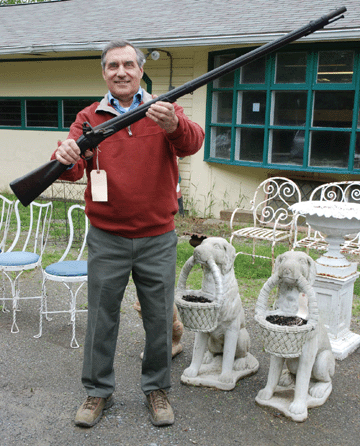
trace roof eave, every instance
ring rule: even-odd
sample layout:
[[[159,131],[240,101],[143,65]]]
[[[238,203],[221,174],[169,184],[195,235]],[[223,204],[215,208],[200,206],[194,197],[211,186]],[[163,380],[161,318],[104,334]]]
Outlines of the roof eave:
[[[273,41],[278,38],[285,36],[287,33],[279,33],[235,35],[209,36],[197,38],[197,37],[192,38],[190,37],[171,39],[136,40],[132,40],[133,44],[141,48],[162,47],[174,47],[197,46],[228,45],[241,45],[264,44]],[[311,42],[322,41],[320,42],[329,41],[360,40],[360,28],[353,29],[345,30],[318,31],[300,39],[297,41],[306,41]]]
[[[265,34],[260,34],[209,36],[176,38],[140,39],[136,39],[130,40],[134,45],[140,48],[167,47],[185,47],[223,45],[240,45],[265,44],[285,35],[287,33],[269,33]],[[36,54],[70,52],[93,51],[101,51],[107,42],[74,42],[72,43],[67,43],[21,46],[8,46],[0,47],[0,55]],[[347,29],[349,30],[339,29],[319,31],[298,40],[311,42],[324,41],[341,41],[356,40],[360,39],[360,28]]]

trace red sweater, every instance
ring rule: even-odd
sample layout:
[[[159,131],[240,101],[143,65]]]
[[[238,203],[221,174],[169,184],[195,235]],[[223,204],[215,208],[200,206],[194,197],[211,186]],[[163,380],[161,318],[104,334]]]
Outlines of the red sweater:
[[[174,216],[178,209],[176,189],[178,178],[177,157],[183,157],[194,154],[201,148],[204,138],[204,133],[200,126],[188,119],[180,106],[174,104],[179,123],[178,129],[169,135],[150,119],[146,117],[131,125],[131,136],[128,129],[123,129],[103,141],[99,146],[100,151],[91,159],[87,161],[80,159],[73,167],[61,175],[60,179],[74,181],[81,179],[86,169],[88,184],[85,192],[86,212],[92,225],[105,231],[128,238],[135,238],[159,235],[175,229]],[[76,141],[82,134],[82,124],[87,120],[93,127],[114,117],[117,112],[107,104],[107,96],[99,103],[95,103],[81,111],[72,125],[68,137]],[[98,154],[99,169],[107,172],[108,202],[92,202],[90,172],[96,168],[96,158]],[[145,94],[145,99],[150,96]]]

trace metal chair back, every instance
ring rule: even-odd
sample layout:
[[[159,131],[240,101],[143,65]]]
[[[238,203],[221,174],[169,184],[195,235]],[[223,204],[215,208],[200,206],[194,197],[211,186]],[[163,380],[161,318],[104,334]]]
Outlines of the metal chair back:
[[[0,252],[5,251],[8,232],[9,230],[12,212],[14,207],[14,201],[11,200],[0,194],[0,205],[1,209],[0,218]]]

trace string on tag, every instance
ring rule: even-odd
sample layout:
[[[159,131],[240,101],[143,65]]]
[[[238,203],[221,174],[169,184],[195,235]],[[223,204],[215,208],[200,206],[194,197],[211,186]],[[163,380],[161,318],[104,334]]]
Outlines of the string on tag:
[[[99,157],[98,155],[100,151],[101,153],[99,146],[97,146],[96,149],[96,166],[98,175],[100,173],[99,164]]]

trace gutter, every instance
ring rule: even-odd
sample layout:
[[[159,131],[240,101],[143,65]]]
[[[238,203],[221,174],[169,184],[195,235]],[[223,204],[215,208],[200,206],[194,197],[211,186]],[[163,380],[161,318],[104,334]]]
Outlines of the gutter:
[[[281,33],[254,34],[238,35],[230,35],[199,37],[169,38],[130,40],[134,45],[140,48],[150,48],[155,47],[162,48],[189,47],[223,45],[245,45],[264,44],[272,41],[287,34],[286,32]],[[101,51],[108,41],[104,42],[82,42],[21,46],[8,46],[0,47],[0,55],[30,54],[37,55],[45,53],[52,53],[86,51]],[[360,40],[360,28],[346,29],[321,30],[300,39],[298,41],[314,42]]]

